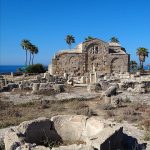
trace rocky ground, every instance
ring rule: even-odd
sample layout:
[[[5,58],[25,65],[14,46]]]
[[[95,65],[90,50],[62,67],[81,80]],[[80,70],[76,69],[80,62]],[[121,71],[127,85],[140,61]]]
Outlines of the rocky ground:
[[[1,92],[0,95],[0,139],[3,139],[5,133],[10,126],[15,126],[19,125],[23,121],[35,119],[39,117],[45,117],[50,118],[57,115],[84,115],[90,117],[92,116],[99,119],[105,123],[114,124],[119,127],[119,126],[123,126],[124,132],[130,136],[135,137],[139,143],[147,143],[147,150],[150,150],[150,93],[137,93],[131,92],[127,90],[118,89],[117,94],[118,97],[121,97],[121,105],[116,106],[106,103],[106,99],[103,95],[105,90],[105,96],[110,92],[109,89],[106,93],[105,89],[106,90],[110,85],[103,81],[104,86],[98,91],[94,91],[95,85],[91,85],[88,91],[86,86],[78,87],[74,87],[70,85],[65,85],[65,90],[62,92],[56,92],[52,93],[46,92],[33,93],[32,88],[23,89],[15,88],[11,91],[7,92]],[[21,77],[17,77],[15,81],[19,82],[24,79]],[[26,77],[26,79],[34,79],[34,77]],[[107,100],[109,102],[109,95]]]
[[[44,116],[49,117],[54,116],[60,114],[78,114],[89,116],[94,116],[99,118],[103,120],[104,119],[118,125],[122,125],[124,128],[124,132],[132,136],[137,138],[140,143],[145,143],[149,144],[147,149],[150,149],[150,142],[144,140],[145,136],[148,136],[144,128],[149,128],[150,124],[149,115],[150,117],[150,113],[149,100],[150,94],[136,94],[134,95],[129,92],[120,92],[120,94],[124,100],[123,106],[118,108],[113,108],[109,105],[105,105],[104,100],[100,100],[101,93],[94,93],[92,94],[87,92],[85,87],[72,88],[74,87],[68,89],[63,93],[58,94],[49,96],[45,95],[41,95],[31,94],[31,91],[24,91],[6,92],[0,93],[0,102],[1,100],[0,107],[1,105],[0,113],[1,117],[0,118],[0,137],[2,138],[5,132],[8,128],[5,127],[10,126],[18,125],[18,124],[25,120],[29,120]]]

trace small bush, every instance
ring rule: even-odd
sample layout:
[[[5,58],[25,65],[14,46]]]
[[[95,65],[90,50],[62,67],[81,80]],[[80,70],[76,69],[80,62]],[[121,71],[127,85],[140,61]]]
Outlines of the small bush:
[[[115,108],[110,104],[105,104],[101,106],[103,110],[111,110]]]
[[[120,120],[125,120],[131,122],[135,122],[141,120],[142,120],[142,118],[141,113],[137,112],[132,108],[128,108],[124,110],[123,111],[123,112],[119,114],[122,119]]]
[[[36,104],[33,102],[26,102],[28,103],[23,103],[18,105],[18,106],[23,107],[31,107]]]
[[[97,113],[93,111],[93,110],[88,107],[84,107],[86,108],[82,108],[75,110],[75,113],[78,115],[84,115],[89,117],[93,116],[97,116]]]
[[[44,73],[46,71],[43,65],[41,64],[34,64],[36,65],[31,65],[27,66],[26,71],[28,73]]]
[[[150,132],[148,131],[146,131],[144,135],[144,140],[146,141],[150,141]]]

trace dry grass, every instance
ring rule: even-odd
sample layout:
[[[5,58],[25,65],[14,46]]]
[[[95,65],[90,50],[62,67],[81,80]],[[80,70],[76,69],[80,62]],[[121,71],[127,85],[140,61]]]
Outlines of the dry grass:
[[[92,111],[86,103],[86,102],[75,100],[68,102],[69,101],[64,102],[54,101],[49,101],[43,100],[45,101],[33,102],[24,103],[24,104],[15,105],[12,103],[4,102],[0,101],[0,128],[4,128],[10,126],[18,125],[20,123],[24,121],[33,119],[44,116],[49,118],[55,115],[63,115],[71,114],[69,115],[77,114],[91,116],[91,115],[95,115],[94,111]]]
[[[143,129],[147,130],[150,125],[150,118],[149,120],[150,112],[150,107],[145,104],[142,104],[133,102],[129,103],[125,103],[124,107],[114,108],[110,105],[108,105],[104,104],[104,101],[100,101],[97,99],[85,101],[86,100],[79,100],[75,99],[77,100],[63,101],[64,102],[56,101],[50,101],[46,100],[24,103],[26,104],[13,105],[13,103],[0,101],[0,128],[3,128],[8,126],[17,125],[22,121],[34,119],[40,117],[47,117],[49,118],[55,115],[73,115],[77,114],[77,115],[96,116],[101,116],[101,117],[109,119],[110,118],[115,120],[116,121],[121,122],[123,121],[134,122],[140,125]]]

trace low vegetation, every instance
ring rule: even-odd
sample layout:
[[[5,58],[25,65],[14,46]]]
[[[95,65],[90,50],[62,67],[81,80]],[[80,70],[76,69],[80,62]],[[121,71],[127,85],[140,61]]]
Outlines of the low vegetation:
[[[12,102],[0,101],[0,128],[5,128],[5,127],[17,125],[22,122],[28,120],[34,119],[40,117],[44,117],[42,116],[49,118],[56,115],[69,115],[67,114],[74,115],[85,115],[90,117],[93,116],[99,116],[105,119],[110,119],[119,122],[127,121],[131,123],[135,123],[138,124],[139,128],[143,129],[145,132],[145,134],[143,138],[145,140],[150,140],[150,118],[149,120],[150,112],[150,108],[148,105],[136,102],[132,102],[129,100],[124,101],[121,107],[113,107],[113,106],[109,104],[105,104],[103,100],[96,99],[88,100],[80,99],[76,99],[60,101],[51,100],[51,101],[47,100],[43,100],[44,98],[45,97],[41,97],[38,101],[32,101],[27,103],[15,105]]]
[[[26,72],[29,73],[43,73],[47,70],[45,68],[42,64],[33,64],[35,65],[30,65],[26,67]]]

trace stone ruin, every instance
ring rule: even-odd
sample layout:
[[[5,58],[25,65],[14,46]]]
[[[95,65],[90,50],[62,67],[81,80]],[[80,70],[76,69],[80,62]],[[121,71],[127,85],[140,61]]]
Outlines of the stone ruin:
[[[94,69],[98,74],[101,73],[117,73],[121,72],[123,73],[128,72],[129,68],[129,56],[125,51],[125,50],[120,44],[112,42],[108,43],[96,38],[82,43],[75,48],[76,49],[68,50],[61,50],[56,54],[52,60],[52,64],[49,65],[49,72],[50,74],[61,75],[61,76],[65,73],[72,74],[76,76],[90,76],[94,78],[95,74],[91,73]]]
[[[22,122],[19,126],[10,129],[5,133],[4,140],[6,150],[48,150],[52,149],[53,150],[110,150],[108,149],[115,150],[119,149],[123,150],[124,146],[130,150],[138,144],[135,140],[129,142],[128,136],[123,133],[123,127],[107,124],[100,120],[94,117],[88,118],[87,116],[77,115],[60,115],[50,118],[52,119],[44,118],[39,118],[34,120]]]
[[[32,90],[32,92],[33,94],[38,93],[45,91],[54,91],[56,93],[63,92],[64,90],[64,84],[67,80],[63,77],[56,76],[54,75],[50,75],[50,74],[46,72],[47,73],[37,75],[34,79],[27,79],[29,80],[22,79],[22,81],[14,81],[16,80],[10,81],[6,79],[2,76],[0,76],[0,92],[9,92],[16,89],[25,90]]]

